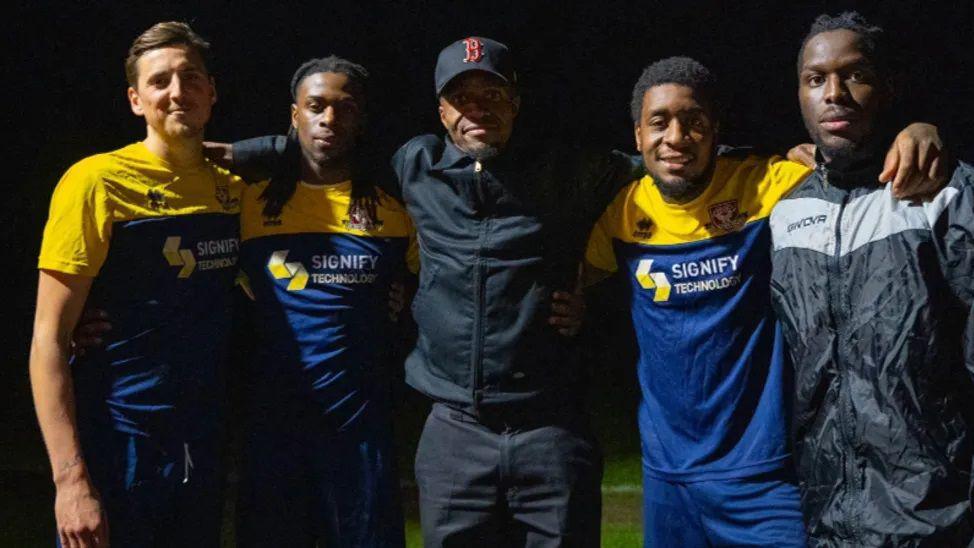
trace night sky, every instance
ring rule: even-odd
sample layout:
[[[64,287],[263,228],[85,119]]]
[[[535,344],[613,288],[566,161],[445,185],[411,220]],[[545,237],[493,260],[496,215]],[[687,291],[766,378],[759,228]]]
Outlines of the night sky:
[[[288,87],[293,71],[306,59],[335,53],[365,65],[373,74],[369,141],[377,162],[385,162],[398,145],[418,133],[438,132],[432,77],[437,51],[452,41],[470,35],[488,36],[509,44],[517,57],[522,84],[523,110],[516,131],[524,137],[552,142],[581,141],[594,148],[633,150],[628,108],[632,86],[644,66],[661,57],[680,54],[694,56],[714,70],[722,82],[729,111],[720,139],[727,144],[751,144],[782,153],[805,138],[797,106],[795,63],[800,42],[815,14],[855,8],[885,27],[907,48],[897,59],[913,83],[905,89],[903,119],[939,120],[954,137],[953,147],[969,158],[974,131],[974,2],[881,2],[865,3],[789,2],[590,2],[373,2],[362,0],[351,2],[158,2],[26,3],[6,15],[4,147],[8,172],[3,179],[1,247],[7,277],[0,382],[4,395],[0,400],[0,470],[7,468],[8,444],[26,445],[30,455],[40,450],[27,379],[27,357],[36,288],[36,254],[51,192],[61,173],[84,156],[121,147],[144,137],[144,123],[129,112],[122,63],[132,39],[155,22],[184,19],[213,44],[212,69],[220,96],[206,137],[212,140],[231,140],[286,130],[290,100]],[[589,345],[592,353],[625,354],[628,330],[622,319],[615,334],[596,336]]]

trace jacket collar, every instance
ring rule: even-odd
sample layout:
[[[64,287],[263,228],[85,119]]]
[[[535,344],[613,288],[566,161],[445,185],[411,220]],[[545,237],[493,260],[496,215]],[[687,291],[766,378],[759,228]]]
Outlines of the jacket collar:
[[[877,177],[882,172],[885,156],[882,152],[882,144],[890,141],[877,138],[861,157],[853,159],[834,159],[830,161],[826,160],[817,148],[815,155],[816,169],[828,184],[835,186],[846,187],[859,186],[865,183],[872,184],[877,183]]]
[[[462,151],[455,145],[449,137],[445,135],[444,138],[445,145],[441,156],[432,167],[432,169],[440,171],[463,164],[472,162],[474,159]]]

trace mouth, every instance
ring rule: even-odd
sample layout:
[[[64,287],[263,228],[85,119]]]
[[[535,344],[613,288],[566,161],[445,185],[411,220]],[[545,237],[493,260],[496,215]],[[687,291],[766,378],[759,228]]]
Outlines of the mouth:
[[[688,165],[694,161],[695,157],[690,154],[680,154],[678,155],[669,155],[658,157],[658,161],[669,171],[679,171],[685,169]]]
[[[464,135],[477,136],[481,136],[485,135],[490,132],[496,130],[496,126],[487,124],[473,124],[468,126],[461,128],[461,130]]]
[[[840,133],[849,129],[859,118],[857,114],[852,112],[835,112],[825,114],[819,121],[819,125],[826,131],[830,133]]]
[[[333,133],[332,135],[316,136],[312,136],[312,143],[321,148],[332,148],[336,146],[338,142],[337,138]]]

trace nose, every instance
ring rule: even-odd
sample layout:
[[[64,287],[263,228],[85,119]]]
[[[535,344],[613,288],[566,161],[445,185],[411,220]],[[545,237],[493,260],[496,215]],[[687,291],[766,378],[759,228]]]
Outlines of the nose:
[[[835,103],[844,100],[848,93],[848,90],[845,85],[843,79],[836,74],[832,74],[827,77],[825,85],[824,96],[825,101],[829,103]]]
[[[319,125],[326,127],[330,127],[334,124],[335,118],[335,111],[334,107],[329,105],[330,106],[325,107],[319,120]]]
[[[685,142],[689,136],[689,134],[686,130],[687,126],[680,121],[678,117],[674,117],[670,121],[663,135],[663,139],[666,144],[674,146],[677,146]]]
[[[172,76],[170,83],[169,94],[171,100],[177,100],[177,101],[183,97],[184,85],[181,78],[178,73]]]

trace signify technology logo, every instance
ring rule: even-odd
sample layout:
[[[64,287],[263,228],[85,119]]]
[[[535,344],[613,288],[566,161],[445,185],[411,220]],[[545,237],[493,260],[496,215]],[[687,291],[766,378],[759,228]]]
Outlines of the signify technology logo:
[[[279,250],[272,253],[268,262],[267,267],[275,279],[290,279],[286,289],[289,291],[300,291],[306,287],[309,279],[309,275],[307,270],[303,264],[299,262],[286,262],[286,260],[289,250]]]
[[[645,289],[656,289],[653,300],[656,302],[668,301],[670,295],[671,285],[665,274],[661,272],[651,272],[653,261],[652,259],[644,259],[639,261],[635,274],[637,280],[641,287]]]

